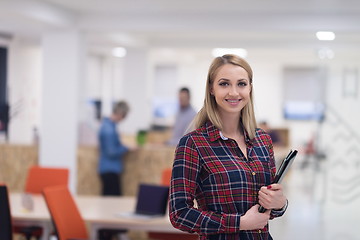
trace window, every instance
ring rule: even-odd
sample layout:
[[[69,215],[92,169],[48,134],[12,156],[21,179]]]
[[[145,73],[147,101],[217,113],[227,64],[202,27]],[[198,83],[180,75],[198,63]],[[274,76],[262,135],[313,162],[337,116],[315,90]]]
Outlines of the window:
[[[324,106],[325,76],[324,71],[318,68],[313,68],[284,68],[284,78],[285,82],[284,87],[284,116],[286,119],[309,120],[321,120],[324,116],[325,104]]]

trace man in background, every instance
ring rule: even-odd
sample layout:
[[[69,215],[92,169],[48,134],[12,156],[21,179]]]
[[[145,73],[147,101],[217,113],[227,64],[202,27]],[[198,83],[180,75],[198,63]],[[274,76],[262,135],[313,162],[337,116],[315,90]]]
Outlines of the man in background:
[[[123,155],[129,151],[129,148],[122,144],[119,132],[117,132],[116,125],[123,120],[124,120],[129,111],[129,105],[124,101],[120,101],[113,107],[113,111],[110,117],[103,118],[99,132],[98,136],[99,140],[99,159],[98,172],[99,172],[102,184],[102,195],[106,196],[107,195],[117,196],[122,195],[121,182],[121,177],[120,175],[123,169],[123,165],[122,161]]]
[[[179,90],[179,96],[178,94],[180,108],[178,114],[177,112],[175,123],[173,129],[172,137],[168,142],[169,145],[177,145],[180,139],[185,133],[196,114],[196,112],[193,108],[190,103],[190,91],[188,88],[184,87]]]

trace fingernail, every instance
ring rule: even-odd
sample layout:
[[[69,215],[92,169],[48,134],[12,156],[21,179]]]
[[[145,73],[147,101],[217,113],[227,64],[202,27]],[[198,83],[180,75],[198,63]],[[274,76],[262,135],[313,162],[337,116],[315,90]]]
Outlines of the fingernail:
[[[269,185],[268,184],[267,189],[271,189],[272,187],[273,186]]]

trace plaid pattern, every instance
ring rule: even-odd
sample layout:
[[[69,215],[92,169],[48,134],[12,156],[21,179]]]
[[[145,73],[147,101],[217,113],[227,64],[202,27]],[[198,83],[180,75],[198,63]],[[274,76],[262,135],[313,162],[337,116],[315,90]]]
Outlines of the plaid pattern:
[[[258,202],[258,191],[262,186],[271,184],[276,172],[271,138],[262,129],[257,129],[255,139],[251,140],[245,135],[248,155],[248,161],[244,156],[234,140],[224,138],[215,126],[208,122],[202,127],[188,134],[181,139],[176,149],[170,190],[169,211],[170,219],[174,227],[184,231],[198,233],[201,240],[209,239],[214,240],[257,239],[272,240],[268,230],[268,226],[261,230],[245,231],[240,231],[240,217],[252,206]],[[281,216],[285,211],[271,211],[271,218]],[[193,199],[197,200],[198,208],[194,208]]]

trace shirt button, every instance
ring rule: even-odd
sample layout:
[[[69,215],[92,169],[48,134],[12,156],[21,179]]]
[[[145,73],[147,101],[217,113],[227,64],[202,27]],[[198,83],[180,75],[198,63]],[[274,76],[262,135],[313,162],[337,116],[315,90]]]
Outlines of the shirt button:
[[[251,174],[255,176],[257,174],[255,172],[251,172],[253,173]]]

